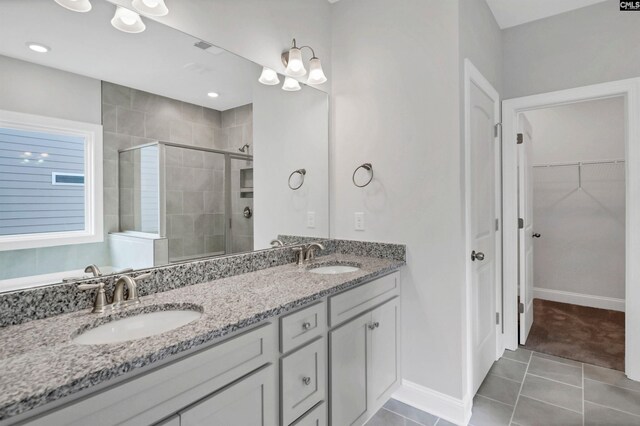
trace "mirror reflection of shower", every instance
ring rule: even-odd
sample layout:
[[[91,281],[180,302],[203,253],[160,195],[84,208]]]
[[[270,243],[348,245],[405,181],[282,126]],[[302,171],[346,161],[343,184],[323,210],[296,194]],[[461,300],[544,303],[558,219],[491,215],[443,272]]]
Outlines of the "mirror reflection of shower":
[[[243,152],[243,153],[248,152],[250,145],[248,144],[244,144],[242,147],[238,148],[238,151]]]

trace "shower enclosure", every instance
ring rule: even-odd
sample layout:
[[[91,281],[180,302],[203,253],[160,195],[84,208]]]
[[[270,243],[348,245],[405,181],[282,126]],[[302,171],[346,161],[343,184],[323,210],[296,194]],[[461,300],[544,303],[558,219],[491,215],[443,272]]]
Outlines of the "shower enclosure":
[[[119,150],[119,215],[121,231],[133,231],[155,235],[168,240],[168,261],[173,262],[200,257],[214,256],[253,250],[253,159],[252,155],[159,141]]]

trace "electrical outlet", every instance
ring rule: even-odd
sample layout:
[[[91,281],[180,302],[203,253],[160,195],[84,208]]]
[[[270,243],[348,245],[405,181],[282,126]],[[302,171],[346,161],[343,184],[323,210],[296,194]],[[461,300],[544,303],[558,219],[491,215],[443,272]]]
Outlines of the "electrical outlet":
[[[362,212],[357,212],[355,213],[354,214],[354,229],[358,231],[364,231],[365,229],[365,224],[364,213]]]
[[[315,212],[307,212],[307,228],[315,228]]]

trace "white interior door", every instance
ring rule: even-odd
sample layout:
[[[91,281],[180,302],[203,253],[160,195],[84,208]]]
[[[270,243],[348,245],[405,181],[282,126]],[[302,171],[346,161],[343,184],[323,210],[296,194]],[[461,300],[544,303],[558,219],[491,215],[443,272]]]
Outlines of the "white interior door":
[[[532,155],[532,127],[524,114],[520,114],[519,121],[519,132],[522,136],[522,142],[518,147],[518,203],[519,217],[522,222],[519,233],[519,342],[521,346],[525,344],[533,322],[533,233],[533,178]]]
[[[496,206],[497,192],[497,178],[496,174],[498,145],[494,131],[498,98],[495,92],[491,93],[471,79],[468,95],[469,109],[467,142],[469,175],[467,181],[469,188],[468,200],[469,204],[469,239],[471,254],[469,252],[471,292],[471,338],[473,366],[473,394],[478,389],[496,358],[496,341],[497,337],[496,322],[496,268],[497,264],[496,235],[497,211]]]

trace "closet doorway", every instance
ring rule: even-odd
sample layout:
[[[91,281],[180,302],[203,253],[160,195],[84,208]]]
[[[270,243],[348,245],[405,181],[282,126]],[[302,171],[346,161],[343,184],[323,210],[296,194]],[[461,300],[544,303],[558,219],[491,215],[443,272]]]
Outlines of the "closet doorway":
[[[638,236],[640,210],[638,204],[640,149],[638,125],[638,80],[634,79],[509,100],[503,103],[504,283],[503,293],[504,347],[513,350],[519,345],[540,352],[623,371],[632,379],[640,379],[640,329],[637,318],[640,313],[640,279],[637,259],[640,252]]]
[[[523,220],[519,235],[520,281],[527,280],[528,295],[519,294],[520,301],[530,313],[519,326],[519,343],[530,350],[624,371],[625,215],[625,153],[624,98],[619,96],[539,109],[520,114],[520,132],[523,136],[519,156],[519,215]]]

